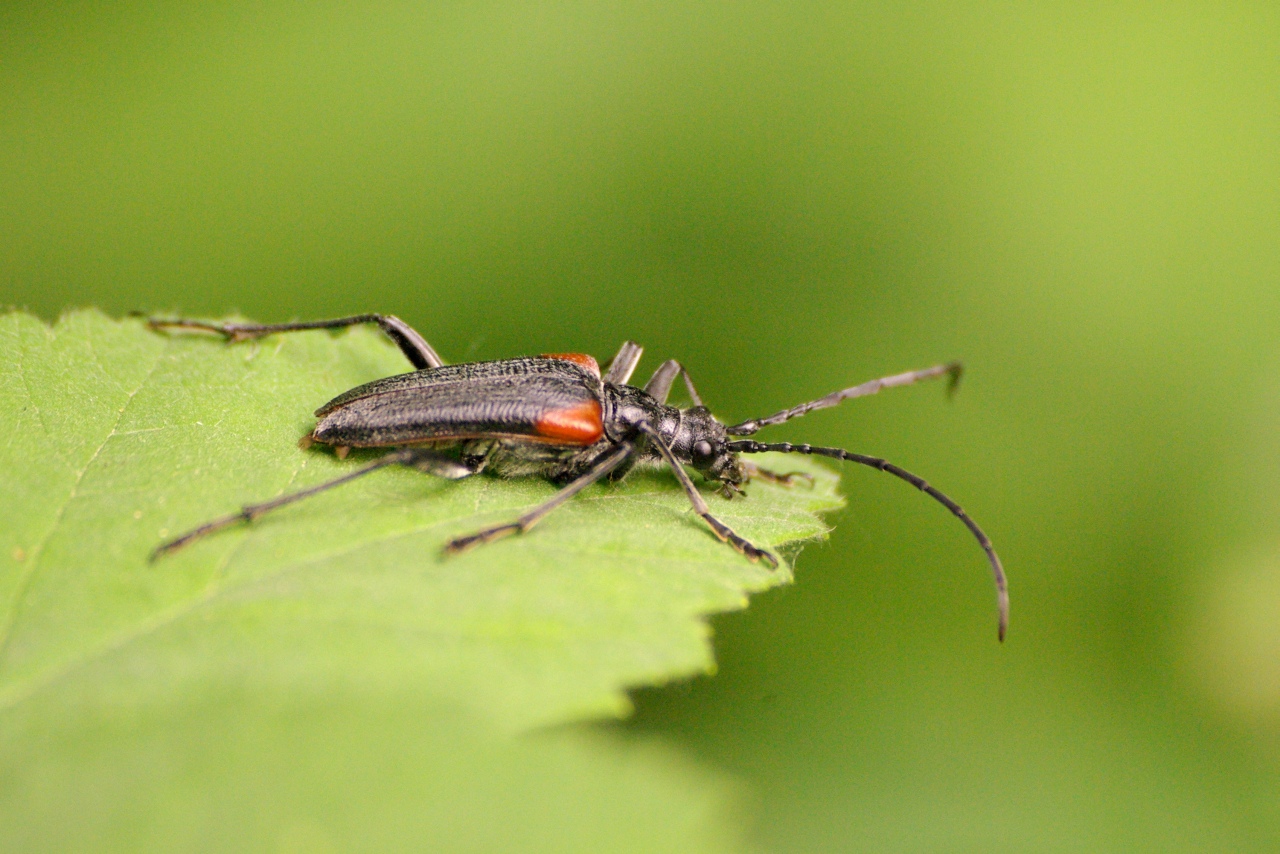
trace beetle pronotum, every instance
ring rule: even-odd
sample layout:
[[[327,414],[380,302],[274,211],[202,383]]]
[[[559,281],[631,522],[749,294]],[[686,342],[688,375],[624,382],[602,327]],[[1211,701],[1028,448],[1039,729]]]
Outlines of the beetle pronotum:
[[[328,444],[343,458],[350,447],[384,447],[394,449],[378,459],[333,480],[264,502],[206,523],[156,548],[153,558],[185,546],[196,539],[392,465],[404,465],[454,480],[488,470],[504,475],[540,475],[566,485],[552,497],[513,521],[450,540],[445,553],[456,553],[508,535],[523,532],[592,483],[607,476],[618,478],[640,461],[669,465],[695,510],[717,537],[751,560],[779,565],[775,555],[738,535],[714,515],[683,466],[690,465],[728,497],[743,494],[741,487],[753,477],[787,484],[804,475],[773,473],[741,459],[742,454],[777,452],[825,456],[875,468],[906,481],[934,498],[963,522],[986,553],[997,586],[1000,640],[1005,636],[1008,619],[1007,585],[1001,563],[988,537],[958,504],[917,476],[885,460],[830,447],[739,439],[762,429],[847,400],[946,375],[954,388],[962,369],[956,362],[872,380],[763,417],[725,426],[704,406],[683,366],[674,360],[663,361],[643,388],[627,385],[643,351],[639,344],[625,342],[602,375],[594,358],[581,354],[555,354],[447,366],[417,331],[392,315],[366,314],[329,320],[262,325],[152,318],[149,327],[211,331],[233,342],[289,331],[329,329],[374,322],[394,341],[416,370],[367,383],[341,394],[315,411],[319,421],[302,444]],[[683,409],[665,404],[677,376],[682,378],[694,405]]]

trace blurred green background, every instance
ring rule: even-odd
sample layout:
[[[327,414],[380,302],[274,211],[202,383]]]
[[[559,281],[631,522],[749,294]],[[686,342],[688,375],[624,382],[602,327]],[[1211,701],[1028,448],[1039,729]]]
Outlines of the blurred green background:
[[[690,367],[702,394],[725,419],[753,417],[864,379],[962,357],[970,372],[954,403],[935,388],[895,391],[762,434],[887,456],[961,500],[994,539],[1009,570],[1014,614],[1009,642],[996,645],[993,595],[980,552],[955,519],[904,485],[866,470],[849,470],[832,540],[803,553],[795,587],[760,597],[747,612],[715,620],[720,674],[691,684],[638,691],[636,717],[612,728],[620,739],[658,738],[749,792],[756,844],[772,850],[1277,850],[1280,835],[1280,440],[1280,10],[1268,4],[763,4],[759,3],[271,4],[12,3],[0,10],[0,298],[50,318],[76,304],[280,320],[392,311],[416,326],[448,360],[583,349],[605,358],[628,336]]]

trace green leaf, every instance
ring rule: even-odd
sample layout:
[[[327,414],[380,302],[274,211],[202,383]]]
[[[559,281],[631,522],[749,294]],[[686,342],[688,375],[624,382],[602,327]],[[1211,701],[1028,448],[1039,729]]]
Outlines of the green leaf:
[[[58,685],[0,719],[0,846],[6,851],[398,851],[623,851],[740,851],[745,819],[736,784],[694,765],[658,743],[628,743],[607,733],[565,728],[513,738],[501,736],[452,709],[411,704],[378,702],[341,692],[320,702],[206,690],[193,700],[161,705],[95,706],[90,714],[77,700],[75,685]]]
[[[55,780],[97,779],[108,793],[131,768],[124,745],[155,752],[164,743],[182,744],[173,761],[211,769],[196,778],[234,777],[235,747],[257,756],[288,749],[281,707],[333,718],[345,732],[369,732],[374,755],[394,744],[466,744],[460,766],[445,761],[432,778],[472,777],[473,765],[542,768],[534,747],[500,736],[554,723],[626,713],[626,689],[713,670],[705,614],[744,607],[748,593],[789,581],[791,572],[753,565],[714,538],[693,513],[669,471],[637,471],[620,483],[593,486],[530,532],[445,560],[440,548],[448,538],[515,515],[556,488],[538,479],[444,481],[410,470],[389,469],[207,539],[151,564],[146,556],[161,540],[242,505],[330,479],[359,462],[297,447],[316,406],[348,387],[406,369],[401,355],[373,330],[299,333],[233,345],[211,336],[154,333],[135,320],[116,321],[85,310],[68,315],[52,328],[20,312],[0,317],[0,514],[0,723],[5,729],[0,774],[48,774]],[[744,535],[793,559],[800,541],[826,534],[815,512],[840,506],[835,475],[807,460],[774,463],[815,474],[814,489],[753,485],[746,501],[707,496],[715,511]],[[188,737],[228,708],[228,696],[239,698],[249,737],[229,731],[230,759],[194,750]],[[144,787],[156,796],[182,789],[159,772]],[[9,785],[10,808],[44,789]],[[30,743],[55,744],[44,770]],[[509,763],[482,745],[492,742],[515,754]],[[269,778],[296,789],[291,771]],[[378,726],[355,727],[363,708]],[[314,755],[321,739],[299,737]]]

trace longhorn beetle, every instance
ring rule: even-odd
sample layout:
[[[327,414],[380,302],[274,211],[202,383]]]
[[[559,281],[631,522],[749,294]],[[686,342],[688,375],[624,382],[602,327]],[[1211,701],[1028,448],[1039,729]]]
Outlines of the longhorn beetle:
[[[743,494],[741,487],[753,478],[789,485],[805,475],[772,473],[740,458],[744,454],[778,452],[825,456],[875,468],[910,483],[942,504],[964,523],[985,551],[996,581],[999,613],[998,634],[1003,641],[1008,621],[1008,593],[1002,565],[988,537],[958,504],[917,476],[885,460],[830,447],[734,439],[847,400],[945,375],[954,390],[962,365],[950,363],[869,381],[766,416],[726,427],[703,405],[685,368],[674,359],[663,362],[642,389],[627,384],[640,359],[642,347],[625,341],[603,375],[595,359],[585,354],[559,353],[505,360],[447,365],[416,330],[392,315],[364,314],[330,320],[263,325],[152,318],[150,328],[214,331],[233,343],[282,332],[338,328],[374,322],[392,339],[416,370],[364,384],[341,394],[315,411],[319,423],[300,443],[305,447],[315,443],[331,446],[342,459],[351,447],[392,447],[389,453],[336,479],[264,502],[209,522],[155,548],[153,559],[242,520],[250,522],[270,511],[392,465],[403,465],[450,479],[463,478],[487,469],[502,475],[540,475],[565,485],[553,497],[509,523],[494,526],[451,540],[444,549],[449,555],[528,529],[586,487],[607,476],[619,478],[638,462],[670,465],[694,509],[717,537],[754,562],[762,559],[776,569],[776,556],[752,544],[715,517],[683,466],[692,466],[727,498]],[[676,377],[681,376],[694,405],[685,410],[665,404]]]

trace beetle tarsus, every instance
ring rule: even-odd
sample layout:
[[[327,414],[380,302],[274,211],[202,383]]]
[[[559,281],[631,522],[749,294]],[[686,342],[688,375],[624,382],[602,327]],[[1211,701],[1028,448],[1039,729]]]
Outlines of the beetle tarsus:
[[[182,318],[175,318],[171,319],[151,317],[147,319],[146,324],[151,330],[172,329],[183,329],[213,332],[221,335],[228,340],[233,340],[235,324],[218,324]]]
[[[428,451],[407,448],[394,451],[356,470],[326,482],[275,498],[269,501],[244,507],[238,512],[208,522],[158,546],[151,554],[151,561],[175,551],[207,535],[240,522],[251,522],[272,510],[314,495],[363,476],[386,466],[399,464],[411,465]]]
[[[736,484],[725,482],[721,482],[717,491],[720,495],[726,499],[731,500],[736,497],[746,498],[747,494],[741,487]]]
[[[191,543],[208,535],[242,521],[252,521],[255,517],[249,514],[250,508],[246,508],[239,512],[215,519],[162,544],[156,547],[149,555],[149,561],[153,562],[162,557],[182,549]]]
[[[269,324],[230,323],[218,324],[182,318],[149,318],[147,324],[151,329],[173,328],[203,330],[222,334],[228,341],[233,343],[285,332],[340,328],[369,323],[377,324],[398,347],[411,364],[418,369],[443,366],[443,362],[431,346],[410,326],[395,316],[370,313],[320,321],[310,321]]]
[[[709,513],[700,513],[718,539],[728,544],[753,562],[764,560],[772,569],[777,569],[779,565],[778,559],[769,551],[758,547],[736,533],[724,523]]]
[[[493,541],[524,532],[525,528],[518,522],[496,526],[479,531],[473,534],[453,539],[444,546],[443,551],[446,555],[455,555]]]

